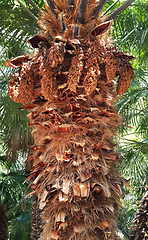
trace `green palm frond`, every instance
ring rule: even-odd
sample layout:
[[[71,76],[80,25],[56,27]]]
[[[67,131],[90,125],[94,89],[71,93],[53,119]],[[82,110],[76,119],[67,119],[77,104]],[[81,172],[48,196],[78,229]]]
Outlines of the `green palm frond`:
[[[145,186],[147,186],[148,180],[147,175],[148,177],[148,167],[147,163],[148,155],[148,143],[145,139],[145,141],[132,140],[124,138],[122,144],[121,142],[120,150],[121,158],[122,156],[121,163],[122,167],[120,171],[126,178],[130,180],[130,184],[131,186],[130,190],[132,194],[137,194],[141,195],[145,189]]]
[[[129,91],[125,94],[124,95],[122,99],[118,101],[118,102],[116,105],[119,111],[124,117],[125,124],[130,126],[134,129],[130,130],[130,133],[139,133],[142,137],[147,138],[148,136],[148,101],[147,103],[148,91],[147,80],[143,78],[143,80],[141,77],[141,86],[134,87],[129,89]],[[125,127],[124,128],[121,134],[125,134],[125,132],[129,132],[129,128]]]
[[[28,210],[28,212],[22,212],[22,214],[21,214],[16,218],[11,219],[13,220],[9,220],[9,229],[8,227],[10,234],[9,239],[12,240],[30,240],[31,224],[31,214]]]
[[[148,52],[148,43],[147,45],[148,39],[148,6],[147,1],[137,0],[132,5],[133,7],[128,8],[123,12],[125,13],[120,14],[117,19],[114,20],[114,33],[116,38],[118,42],[118,46],[123,50],[128,51],[137,57],[136,66],[138,63],[139,67],[142,63],[143,67],[146,67],[145,63],[147,62]]]
[[[4,66],[0,68],[0,134],[1,144],[3,147],[3,151],[7,153],[7,157],[13,162],[16,158],[16,154],[18,155],[20,153],[20,149],[23,149],[23,152],[27,152],[29,143],[31,141],[30,136],[27,125],[28,125],[28,120],[26,116],[27,112],[18,110],[17,108],[22,106],[20,104],[16,104],[7,97],[7,84],[9,79],[9,75],[12,70]],[[12,57],[20,55],[29,50],[30,46],[26,44],[26,40],[30,35],[34,35],[38,30],[38,26],[28,13],[15,1],[8,0],[7,3],[3,0],[1,1],[0,28],[0,35],[4,37],[0,39],[0,46],[1,50],[0,55],[1,56],[0,65],[8,59]],[[37,16],[38,13],[32,7],[29,3],[28,8]],[[40,8],[43,4],[43,1],[39,1]],[[28,2],[24,2],[24,4],[28,4]]]
[[[24,194],[24,190],[26,189],[26,183],[24,186],[23,183],[26,178],[26,176],[22,171],[18,172],[11,172],[6,173],[2,171],[0,171],[0,189],[1,195],[0,193],[3,202],[5,205],[10,207],[12,203],[13,204],[16,203],[22,199]]]
[[[22,201],[17,202],[16,204],[11,207],[7,213],[8,221],[9,237],[10,240],[30,240],[31,224],[32,207],[31,206],[32,204],[30,199],[26,199],[22,205]]]
[[[30,130],[28,128],[28,119],[26,116],[27,110],[21,111],[17,108],[23,106],[20,104],[14,103],[5,93],[1,95],[0,100],[0,118],[1,122],[0,127],[0,132],[1,140],[0,142],[3,147],[4,152],[8,153],[7,154],[7,158],[12,161],[16,160],[16,156],[19,156],[21,149],[22,151],[22,156],[25,152],[26,154],[29,150],[29,147],[32,141],[31,136]]]
[[[28,198],[26,201],[23,200],[24,196],[24,192],[26,189],[28,185],[27,183],[23,184],[27,176],[24,170],[23,165],[21,167],[20,163],[10,164],[11,163],[5,161],[2,169],[0,172],[0,199],[1,203],[5,206],[6,211],[8,220],[9,234],[9,239],[14,240],[18,239],[20,240],[24,240],[24,239],[28,240],[31,238],[29,238],[31,227],[31,216],[32,212],[31,208],[32,202],[31,204],[31,199]]]
[[[26,43],[26,39],[32,35],[33,35],[38,31],[38,27],[36,22],[35,21],[23,8],[18,2],[8,0],[7,3],[3,0],[1,3],[0,24],[0,35],[3,36],[0,40],[1,53],[0,54],[1,58],[0,62],[1,64],[7,60],[8,59],[12,57],[20,55],[24,53],[24,46],[27,47],[29,46]]]
[[[125,208],[121,210],[120,208],[118,217],[117,221],[117,224],[118,228],[124,236],[123,240],[124,239],[129,239],[129,237],[131,233],[132,219],[133,221],[134,213],[135,213],[137,209],[136,205],[137,199],[134,195],[128,194],[127,193],[124,200],[121,200],[124,207]]]
[[[1,32],[2,30],[5,36],[9,36],[10,33],[13,34],[13,31],[16,30],[21,31],[19,30],[26,31],[24,32],[28,35],[29,33],[32,34],[35,28],[36,30],[37,26],[35,22],[20,5],[21,4],[16,3],[16,1],[7,1],[7,4],[6,1],[1,1],[1,12],[0,19],[1,23],[3,20],[3,25],[1,25]],[[23,34],[24,36],[26,35],[24,34]],[[2,39],[1,40],[2,42]]]

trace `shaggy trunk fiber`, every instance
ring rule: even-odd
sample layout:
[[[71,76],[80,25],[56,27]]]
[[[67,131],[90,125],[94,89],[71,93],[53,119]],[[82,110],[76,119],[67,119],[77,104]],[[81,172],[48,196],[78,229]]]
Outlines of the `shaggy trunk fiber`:
[[[148,191],[147,191],[144,196],[140,202],[139,210],[137,211],[133,222],[134,222],[133,232],[130,238],[130,240],[147,240],[148,238]]]
[[[122,123],[121,117],[116,113],[114,105],[116,94],[123,94],[129,86],[133,73],[130,61],[133,57],[119,52],[117,48],[112,46],[108,32],[114,20],[105,22],[105,18],[99,18],[102,5],[94,0],[85,1],[81,0],[69,1],[52,1],[46,0],[46,6],[48,13],[42,12],[39,24],[42,30],[40,34],[33,37],[28,40],[32,47],[39,49],[32,55],[25,55],[8,60],[5,65],[20,69],[13,72],[8,87],[8,94],[12,100],[26,104],[22,109],[26,108],[30,109],[29,116],[35,143],[32,147],[32,154],[29,159],[32,163],[31,175],[26,181],[31,180],[30,186],[33,190],[29,195],[35,194],[36,201],[32,225],[32,239],[48,240],[52,239],[65,240],[74,240],[117,239],[116,230],[116,220],[115,215],[120,204],[119,197],[124,197],[122,186],[127,183],[115,169],[114,165],[118,163],[118,155],[115,150],[114,139],[117,127]]]
[[[5,209],[4,208],[2,204],[0,204],[0,240],[7,240],[8,238],[8,222]]]

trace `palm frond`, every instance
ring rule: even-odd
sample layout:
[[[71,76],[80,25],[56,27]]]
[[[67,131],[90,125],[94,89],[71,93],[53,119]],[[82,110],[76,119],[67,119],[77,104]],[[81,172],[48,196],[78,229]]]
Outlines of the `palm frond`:
[[[51,11],[53,15],[56,15],[55,10],[56,9],[54,3],[53,5],[53,1],[51,0],[45,0],[45,2]]]
[[[100,0],[98,6],[93,10],[93,14],[91,15],[94,15],[95,19],[98,15],[99,13],[100,12],[107,1],[108,0]]]
[[[34,19],[35,22],[38,22],[39,19],[29,10],[21,0],[16,0],[23,8],[31,17],[33,19]]]
[[[129,131],[131,132],[129,133],[136,133],[141,135],[141,137],[146,138],[148,137],[148,120],[147,122],[148,116],[148,106],[147,101],[148,91],[147,84],[144,80],[143,83],[141,87],[133,88],[130,89],[117,104],[117,107],[119,111],[124,117],[125,124],[130,126],[134,129]],[[128,132],[129,129],[126,127],[125,126],[123,133],[124,135],[126,130]]]
[[[17,109],[17,108],[21,106],[21,104],[17,104],[15,103],[6,96],[3,94],[1,98],[0,107],[0,117],[1,121],[0,128],[1,143],[4,147],[3,151],[7,152],[7,156],[9,160],[14,161],[16,157],[17,156],[15,155],[20,156],[29,151],[29,147],[31,139],[31,135],[27,128],[28,120],[26,116],[27,111],[21,111]],[[21,151],[22,149],[22,153],[21,155]]]
[[[83,23],[81,24],[85,23],[85,14],[86,10],[87,0],[81,0],[79,7],[77,18],[78,22]]]
[[[147,159],[148,155],[147,153],[148,151],[148,144],[145,140],[143,141],[139,141],[141,140],[123,138],[121,142],[120,152],[122,157],[122,162],[121,160],[122,167],[120,170],[120,171],[124,176],[125,177],[130,180],[130,186],[131,184],[130,192],[134,194],[142,194],[143,190],[142,186],[143,187],[147,186],[148,177],[147,179],[148,173]]]
[[[136,210],[136,206],[137,198],[133,195],[128,193],[125,198],[126,199],[122,200],[122,203],[125,209],[119,210],[119,212],[117,220],[117,224],[118,228],[124,236],[124,239],[129,239],[129,237],[131,233],[132,219],[133,221],[134,214]]]
[[[23,185],[24,180],[25,182],[26,176],[22,171],[12,172],[5,173],[4,171],[0,171],[0,189],[3,202],[6,206],[12,206],[10,205],[16,203],[20,201],[20,199],[23,199],[24,191],[26,187],[26,186]]]
[[[117,43],[118,41],[118,46],[124,51],[129,51],[127,52],[131,53],[137,57],[137,60],[135,61],[134,68],[142,67],[143,69],[147,69],[147,65],[146,63],[148,55],[148,50],[147,52],[148,46],[147,47],[148,34],[148,30],[147,32],[148,26],[148,17],[147,13],[148,9],[147,5],[142,1],[141,0],[137,0],[135,4],[134,2],[132,9],[131,7],[126,9],[123,14],[120,14],[117,19],[114,20],[114,32]]]
[[[26,212],[21,211],[21,212],[17,217],[13,217],[12,219],[8,221],[9,227],[9,239],[12,240],[30,240],[31,224],[31,214],[30,210],[28,211],[24,211]],[[13,211],[17,211],[18,210],[14,208]],[[9,212],[8,215],[9,217]],[[19,206],[20,208],[20,205]]]
[[[124,11],[127,7],[131,5],[135,0],[128,0],[125,2],[123,2],[123,4],[117,8],[108,16],[108,20],[114,19],[113,20]]]
[[[34,1],[30,0],[27,0],[27,1],[31,6],[32,4],[33,9],[34,8],[36,12],[40,13],[41,10],[40,9],[38,6],[39,5],[36,5]]]
[[[119,0],[117,0],[111,4],[103,13],[104,16],[111,8],[112,10],[112,6],[113,8],[116,4],[117,2],[118,4]]]

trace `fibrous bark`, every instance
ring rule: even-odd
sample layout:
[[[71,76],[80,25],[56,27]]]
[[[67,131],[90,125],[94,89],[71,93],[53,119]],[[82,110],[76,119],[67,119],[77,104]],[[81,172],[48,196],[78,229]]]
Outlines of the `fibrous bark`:
[[[5,210],[3,205],[1,203],[0,205],[0,240],[7,240],[8,238],[8,220],[6,214],[6,210]]]
[[[135,215],[135,217],[133,221],[134,224],[133,229],[132,236],[131,234],[130,240],[147,240],[148,238],[148,190],[144,195],[140,202],[139,208]]]
[[[73,7],[66,6],[66,1],[54,0],[56,16],[50,13],[49,8],[52,1],[46,1],[49,14],[42,12],[39,24],[42,29],[41,33],[28,40],[32,47],[38,48],[38,52],[32,56],[23,56],[7,61],[4,65],[18,67],[20,69],[13,72],[8,87],[8,93],[13,101],[28,104],[23,107],[31,110],[28,116],[30,120],[29,126],[33,127],[34,144],[32,148],[32,153],[29,159],[32,163],[31,175],[26,181],[31,180],[30,186],[33,191],[27,196],[36,195],[36,202],[33,220],[33,226],[32,239],[47,240],[53,239],[64,240],[73,240],[118,239],[116,232],[116,211],[121,205],[118,197],[124,197],[123,186],[127,181],[113,168],[118,162],[119,157],[115,147],[114,139],[117,127],[122,123],[121,116],[117,114],[114,105],[116,98],[116,88],[118,94],[123,94],[129,86],[133,73],[130,61],[133,57],[119,52],[117,48],[112,46],[107,33],[114,21],[104,22],[105,18],[93,19],[93,12],[100,3],[89,0],[86,6],[85,23],[77,22],[78,13],[81,8],[81,1],[75,0]]]

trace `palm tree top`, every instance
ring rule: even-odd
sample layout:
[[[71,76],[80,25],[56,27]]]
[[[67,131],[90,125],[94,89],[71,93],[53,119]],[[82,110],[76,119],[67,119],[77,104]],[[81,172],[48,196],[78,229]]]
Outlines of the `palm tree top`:
[[[98,35],[104,33],[104,29],[108,29],[112,23],[112,20],[104,25],[101,25],[103,23],[106,18],[100,16],[100,12],[102,8],[106,1],[99,1],[101,2],[93,1],[87,1],[83,0],[69,1],[64,0],[64,1],[58,0],[60,1],[45,0],[45,5],[48,13],[41,11],[40,15],[41,15],[40,19],[38,23],[42,30],[41,35],[47,39],[50,43],[58,35],[60,39],[56,38],[57,42],[59,40],[66,41],[65,39],[79,39],[85,38],[92,33],[92,35]],[[99,29],[93,30],[98,24],[102,26]]]
[[[128,0],[123,2],[123,4],[110,13],[105,16],[101,15],[101,11],[107,1],[108,0],[99,0],[101,1],[93,0],[62,0],[55,1],[53,0],[44,0],[47,11],[48,12],[44,12],[40,9],[36,5],[33,0],[27,0],[28,4],[32,6],[37,13],[40,13],[41,18],[39,22],[38,19],[24,4],[21,0],[17,0],[18,3],[21,4],[24,9],[35,21],[38,21],[38,23],[41,28],[46,36],[51,41],[55,36],[59,35],[70,36],[68,32],[73,31],[77,33],[72,34],[72,38],[83,36],[84,37],[91,32],[92,29],[97,25],[101,24],[105,19],[112,20],[114,19],[121,13],[130,5],[136,0]],[[117,3],[117,1],[108,8],[105,13]]]
[[[38,23],[41,29],[40,35],[36,35],[27,40],[33,48],[38,48],[39,50],[37,55],[24,55],[14,58],[12,58],[3,64],[9,67],[18,68],[22,68],[21,73],[23,77],[26,70],[26,63],[30,66],[27,71],[31,68],[34,61],[41,62],[43,59],[43,50],[50,49],[49,59],[50,59],[51,68],[54,68],[63,61],[65,53],[76,54],[80,62],[79,66],[81,69],[81,59],[83,59],[83,50],[91,47],[90,43],[93,44],[96,40],[101,48],[111,47],[110,40],[106,35],[113,23],[114,20],[106,21],[107,17],[101,15],[101,11],[106,1],[100,0],[101,1],[91,0],[88,1],[80,0],[71,1],[63,0],[54,1],[50,0],[45,0],[45,4],[47,12],[40,10],[40,19]],[[34,88],[33,78],[29,80],[30,88],[27,87],[28,83],[26,79],[20,81],[20,74],[19,71],[13,73],[9,82],[8,89],[8,94],[12,100],[25,104],[30,102],[41,94],[43,90],[43,96],[47,99],[51,98],[47,95],[52,95],[51,93],[46,94],[46,88],[41,90],[36,87]],[[129,69],[130,73],[122,79],[122,85],[118,80],[117,94],[123,94],[127,89],[130,83],[133,73],[131,65],[127,62],[134,59],[133,56],[128,56],[123,53],[119,53],[117,47],[111,50],[115,53],[112,55],[113,60],[109,59],[105,61],[114,62],[120,62],[120,58],[124,60],[129,67],[125,70]],[[69,89],[75,92],[76,90],[76,84],[69,76],[68,85]],[[42,66],[38,67],[41,74]],[[26,94],[23,90],[26,89]]]

